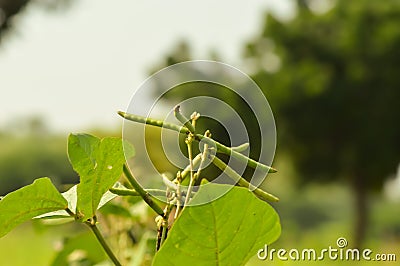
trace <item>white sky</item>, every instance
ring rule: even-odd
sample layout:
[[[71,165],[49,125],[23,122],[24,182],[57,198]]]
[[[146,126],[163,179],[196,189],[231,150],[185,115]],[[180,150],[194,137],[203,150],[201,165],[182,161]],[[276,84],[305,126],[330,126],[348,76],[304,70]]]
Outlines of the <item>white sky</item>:
[[[66,12],[49,13],[34,7],[28,8],[23,16],[17,20],[17,31],[6,39],[0,47],[0,128],[8,121],[29,115],[41,115],[47,120],[52,129],[63,132],[73,132],[80,131],[96,126],[117,126],[122,121],[115,112],[126,108],[134,91],[147,76],[147,71],[160,62],[179,40],[188,40],[193,50],[195,59],[207,59],[210,50],[216,50],[226,63],[239,67],[241,50],[244,43],[257,34],[260,29],[264,12],[269,8],[283,16],[292,12],[293,0],[250,0],[237,2],[225,0],[214,0],[190,1],[186,0],[150,1],[119,0],[117,8],[111,0],[79,0]]]

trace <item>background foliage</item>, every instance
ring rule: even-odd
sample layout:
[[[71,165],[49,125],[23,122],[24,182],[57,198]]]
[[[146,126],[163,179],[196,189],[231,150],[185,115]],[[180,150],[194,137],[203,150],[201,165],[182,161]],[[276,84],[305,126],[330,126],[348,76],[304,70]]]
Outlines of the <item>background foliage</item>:
[[[364,246],[380,252],[397,252],[400,245],[400,230],[399,201],[389,201],[382,189],[390,177],[394,175],[400,160],[399,149],[400,132],[399,125],[399,53],[398,49],[400,40],[399,23],[400,2],[395,0],[383,1],[351,1],[337,0],[333,6],[325,12],[315,11],[313,1],[298,1],[297,16],[290,20],[284,21],[266,12],[258,35],[245,43],[243,63],[266,94],[276,116],[278,131],[278,146],[275,166],[280,172],[269,180],[269,188],[283,200],[275,206],[281,217],[283,230],[281,238],[273,247],[296,248],[325,248],[329,245],[333,245],[339,236],[347,237],[350,243]],[[49,175],[56,184],[77,183],[77,177],[67,163],[65,136],[60,137],[51,132],[9,131],[11,127],[0,131],[0,162],[1,194],[30,183],[33,178]],[[58,225],[45,232],[40,224],[26,225],[0,240],[0,264],[26,265],[34,258],[39,264],[44,265],[55,258],[55,249],[62,247],[71,248],[65,243],[76,236],[64,234],[69,225]],[[121,211],[119,215],[106,213],[102,221],[113,242],[114,247],[136,254],[139,262],[150,264],[154,245],[153,214],[140,203],[129,209],[125,202],[115,202]],[[154,69],[177,62],[192,59],[190,41],[176,46]],[[5,3],[21,4],[7,18],[22,10],[27,1],[8,1],[2,0],[0,6],[5,11]],[[92,264],[99,262],[70,256],[69,260]],[[13,20],[1,25],[2,36]],[[266,265],[253,257],[252,265]],[[24,257],[19,255],[16,248],[26,251]],[[333,262],[324,262],[325,265],[340,265]],[[113,224],[118,224],[119,230],[114,229]],[[212,133],[218,135],[217,127]],[[30,242],[37,243],[33,248]],[[302,265],[297,262],[291,265]]]
[[[355,208],[358,216],[354,228],[356,245],[360,245],[364,238],[368,218],[367,191],[381,190],[385,180],[395,174],[400,160],[400,129],[399,118],[400,80],[396,74],[400,69],[398,46],[400,42],[400,1],[367,1],[336,1],[335,7],[323,14],[316,14],[306,5],[301,5],[295,18],[289,22],[284,23],[267,14],[260,36],[247,45],[246,56],[256,65],[253,77],[260,84],[265,84],[264,90],[274,109],[280,130],[280,138],[283,148],[287,149],[303,182],[345,180],[352,187],[355,198]],[[274,71],[266,71],[262,64],[270,64],[272,55],[279,58],[279,67]]]

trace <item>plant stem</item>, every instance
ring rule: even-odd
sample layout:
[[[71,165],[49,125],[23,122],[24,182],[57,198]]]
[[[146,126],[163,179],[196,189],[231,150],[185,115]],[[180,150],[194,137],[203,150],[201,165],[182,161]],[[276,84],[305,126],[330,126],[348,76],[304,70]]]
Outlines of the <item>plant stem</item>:
[[[196,155],[193,159],[192,162],[193,167],[197,167],[201,161],[202,157],[201,154]],[[181,173],[181,174],[182,182],[190,172],[190,163]]]
[[[103,236],[96,226],[96,217],[92,217],[94,218],[88,220],[84,222],[92,231],[95,235],[100,244],[101,245],[108,256],[116,266],[122,266],[122,265],[118,260],[106,242]],[[72,212],[69,208],[65,209],[68,214],[76,219],[76,214]]]
[[[203,152],[201,155],[200,153],[201,159],[198,171],[194,174],[193,178],[191,178],[188,188],[187,196],[185,202],[185,207],[187,204],[189,199],[192,192],[193,187],[195,183],[200,176],[200,174],[206,158],[208,155],[208,144],[206,143],[205,142]],[[207,136],[211,135],[209,131],[207,130],[205,134]]]
[[[194,134],[194,138],[197,142],[202,140],[207,143],[211,146],[216,146],[217,152],[227,154],[240,161],[255,169],[259,167],[266,172],[273,173],[278,171],[272,167],[266,165],[256,161],[228,147],[210,138],[204,136],[200,134]],[[182,134],[189,134],[190,130],[185,127],[181,127],[177,125],[158,120],[156,120],[119,111],[118,114],[124,118],[128,120],[136,122],[150,125],[154,126],[161,127],[176,131]]]
[[[156,247],[156,251],[158,251],[161,247],[162,243],[163,244],[167,237],[168,231],[168,222],[169,216],[174,205],[169,202],[165,208],[163,216],[159,216],[156,218],[157,228],[157,234]]]
[[[187,142],[188,153],[190,169],[190,180],[187,193],[185,200],[184,206],[186,206],[188,203],[192,189],[195,180],[194,179],[193,159],[192,150],[192,135],[190,134],[186,142]]]
[[[94,234],[101,245],[108,256],[116,266],[122,266],[122,265],[118,260],[106,242],[103,236],[99,230],[98,229],[94,221],[92,222],[89,221],[84,223],[87,224]]]
[[[162,246],[166,239],[168,234],[168,224],[162,227],[162,234],[160,243],[160,247]]]
[[[180,211],[182,195],[181,192],[181,184],[182,180],[181,173],[179,170],[177,173],[177,179],[176,177],[177,183],[176,195],[177,201],[176,208],[175,212],[174,219],[177,219],[178,216]],[[191,194],[189,193],[188,192],[187,197]]]
[[[70,216],[75,218],[75,213],[71,210],[68,208],[65,209],[65,210]]]
[[[170,203],[166,206],[164,213],[163,221],[162,226],[162,232],[161,236],[160,247],[165,241],[167,237],[168,233],[169,221],[169,217],[172,210],[175,205]]]
[[[185,142],[187,145],[189,161],[190,175],[190,181],[189,183],[187,195],[185,199],[184,206],[185,207],[188,203],[190,196],[195,180],[194,168],[193,163],[193,157],[192,144],[194,139],[195,129],[195,121],[196,121],[198,117],[196,117],[195,113],[191,116],[194,118],[190,121],[180,113],[180,106],[176,106],[174,110],[174,114],[178,121],[179,121],[190,131],[186,138]]]
[[[126,189],[114,188],[110,188],[109,191],[117,195],[122,196],[141,196],[136,190],[132,189]],[[166,192],[165,190],[155,189],[146,189],[145,191],[150,194],[152,195],[161,196],[165,196]]]
[[[279,201],[279,198],[260,189],[255,187],[242,177],[234,170],[223,162],[222,160],[215,156],[214,156],[213,160],[213,164],[217,166],[219,169],[225,173],[236,182],[241,186],[246,188],[250,188],[254,189],[252,192],[259,197],[264,200],[276,202]]]
[[[123,171],[128,180],[134,188],[136,191],[151,208],[159,215],[164,217],[164,212],[161,207],[154,202],[152,198],[150,193],[144,190],[144,189],[136,180],[126,165],[127,164],[124,164],[123,169]]]
[[[199,178],[201,171],[205,162],[206,157],[207,159],[208,153],[208,144],[204,144],[204,149],[201,157],[201,161],[199,167],[199,168],[196,174],[197,176],[197,178]]]

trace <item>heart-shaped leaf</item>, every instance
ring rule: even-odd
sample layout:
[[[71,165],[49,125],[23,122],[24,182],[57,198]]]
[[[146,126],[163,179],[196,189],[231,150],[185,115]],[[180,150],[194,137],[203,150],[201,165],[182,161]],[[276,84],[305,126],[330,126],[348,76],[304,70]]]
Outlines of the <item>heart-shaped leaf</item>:
[[[153,265],[243,265],[262,247],[273,242],[279,237],[281,229],[278,215],[269,204],[258,199],[246,188],[234,187],[227,193],[218,199],[203,205],[186,207],[174,224],[169,233],[167,239],[155,257]],[[192,200],[191,204],[201,203],[214,198],[222,192],[227,190],[227,186],[210,183],[202,186]]]
[[[128,152],[127,156],[132,156],[134,152],[133,148],[127,143],[122,141],[122,139],[109,137],[100,140],[93,136],[85,134],[72,134],[69,136],[68,149],[69,158],[74,169],[80,176],[80,182],[77,187],[77,206],[76,211],[80,220],[85,220],[94,216],[102,197],[114,184],[122,174],[122,167],[125,162],[124,148]]]
[[[2,199],[0,201],[0,237],[2,237],[18,225],[36,216],[53,211],[62,210],[67,209],[68,204],[64,197],[60,194],[51,182],[49,178],[39,178],[34,181],[33,184],[26,186],[8,194]]]

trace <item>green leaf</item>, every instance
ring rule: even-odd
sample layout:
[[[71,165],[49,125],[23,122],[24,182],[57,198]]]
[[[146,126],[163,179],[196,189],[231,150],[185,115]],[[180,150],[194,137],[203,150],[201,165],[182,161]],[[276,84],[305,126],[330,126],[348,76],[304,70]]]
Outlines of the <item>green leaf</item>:
[[[127,141],[125,140],[123,140],[123,147],[124,153],[126,158],[128,159],[135,156],[135,150],[133,145]]]
[[[96,161],[94,157],[94,152],[98,147],[100,143],[100,139],[94,136],[87,134],[70,134],[68,141],[68,156],[72,166],[75,171],[80,175],[90,171],[90,170],[94,168]]]
[[[66,209],[68,207],[68,203],[52,184],[49,178],[40,178],[35,180],[33,184],[26,186],[8,194],[0,201],[0,237],[2,237],[18,225],[36,216],[53,211]]]
[[[67,200],[68,204],[68,208],[71,210],[75,210],[77,205],[77,185],[75,185],[68,190],[60,194]],[[64,210],[57,210],[59,211],[50,212],[34,217],[36,219],[40,219],[45,218],[47,219],[72,218],[68,212]],[[110,192],[111,191],[106,191],[108,192],[104,193],[97,207],[97,209],[101,208],[102,207],[108,202],[117,197],[117,195]],[[113,187],[114,188],[124,188],[124,187],[121,183],[117,182],[116,182]]]
[[[261,248],[266,244],[271,244],[279,237],[281,229],[278,215],[269,204],[258,199],[247,189],[234,186],[228,193],[218,199],[203,205],[186,207],[180,216],[175,222],[170,231],[167,239],[155,257],[153,265],[243,265]],[[227,189],[227,185],[209,184],[202,186],[191,202],[193,204],[204,202],[209,199],[213,199],[218,194]]]
[[[77,206],[76,211],[79,219],[85,220],[94,216],[102,197],[114,184],[118,180],[122,173],[122,167],[125,161],[123,146],[130,156],[134,153],[133,148],[127,143],[123,143],[121,138],[113,138],[109,137],[100,140],[93,136],[85,134],[71,134],[69,138],[68,149],[68,154],[73,168],[77,171],[80,176],[80,182],[77,187]]]

